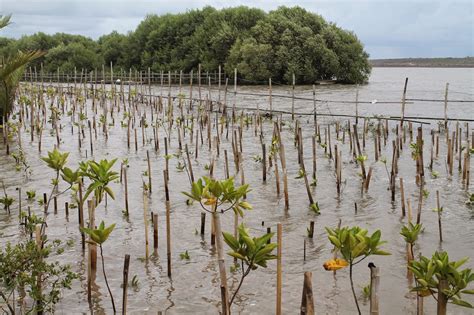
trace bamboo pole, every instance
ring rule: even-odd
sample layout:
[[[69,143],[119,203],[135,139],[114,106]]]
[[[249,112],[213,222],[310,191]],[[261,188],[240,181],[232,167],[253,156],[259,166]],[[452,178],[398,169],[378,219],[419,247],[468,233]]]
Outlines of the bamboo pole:
[[[378,291],[380,279],[379,274],[379,268],[376,267],[373,263],[369,263],[370,275],[370,315],[378,315],[379,313],[379,308]]]
[[[439,190],[437,190],[436,193],[437,210],[438,218],[439,236],[440,242],[444,241],[443,240],[442,228],[441,217],[441,211],[439,195]]]
[[[149,256],[149,252],[148,223],[148,197],[146,192],[144,189],[143,194],[143,216],[144,222],[145,242],[145,259],[148,260]]]
[[[402,210],[402,217],[405,217],[406,210],[405,207],[405,195],[404,190],[403,179],[404,178],[400,177],[400,184],[401,200],[402,206],[401,204]]]
[[[408,80],[408,77],[406,77],[404,85],[403,93],[402,98],[401,104],[402,108],[401,114],[400,127],[403,128],[403,125],[405,116],[405,112],[406,96]]]
[[[123,172],[123,176],[125,193],[125,214],[128,218],[129,214],[129,210],[128,193],[128,188],[127,171],[127,167],[126,165],[122,165]]]
[[[170,202],[168,184],[168,177],[167,170],[163,170],[164,179],[165,187],[166,219],[166,223],[167,245],[167,273],[168,277],[171,277],[171,233],[170,212]]]
[[[222,314],[226,315],[230,314],[229,296],[228,293],[227,280],[225,263],[223,247],[221,226],[220,217],[219,213],[217,211],[217,207],[215,203],[213,206],[212,217],[213,219],[216,237],[216,249],[218,257],[218,262],[220,278],[221,297],[222,309]]]
[[[151,195],[152,191],[152,182],[151,165],[149,152],[147,149],[146,153],[147,157],[147,161],[148,179],[148,190]]]
[[[129,267],[130,261],[130,255],[126,254],[124,259],[123,276],[122,291],[123,289],[122,308],[122,315],[126,315],[127,311],[127,305],[128,297],[127,293],[128,285]]]
[[[300,314],[303,315],[314,315],[314,303],[313,299],[312,282],[312,272],[305,272],[304,275],[304,280],[302,298],[301,306],[301,310]]]
[[[282,224],[278,222],[277,227],[277,245],[278,243],[277,252],[277,276],[276,297],[276,315],[281,315],[282,313],[282,308],[281,310],[282,304]]]

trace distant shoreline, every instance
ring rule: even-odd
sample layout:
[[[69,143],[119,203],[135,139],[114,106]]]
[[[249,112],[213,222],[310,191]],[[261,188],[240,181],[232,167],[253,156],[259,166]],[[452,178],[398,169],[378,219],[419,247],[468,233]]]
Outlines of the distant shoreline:
[[[375,59],[369,60],[372,67],[413,67],[436,68],[474,68],[474,57],[456,58],[451,58],[411,58],[389,59]]]

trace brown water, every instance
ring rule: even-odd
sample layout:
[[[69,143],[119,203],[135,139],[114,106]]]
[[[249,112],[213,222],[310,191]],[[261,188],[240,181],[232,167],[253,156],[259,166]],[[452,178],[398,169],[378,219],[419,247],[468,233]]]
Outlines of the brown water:
[[[295,179],[298,172],[297,156],[289,123],[282,129],[288,167],[290,210],[285,212],[283,196],[277,197],[273,172],[269,172],[266,184],[261,181],[261,164],[254,161],[253,157],[261,154],[261,147],[252,125],[243,131],[243,147],[245,179],[253,191],[247,196],[254,209],[245,213],[244,221],[254,234],[263,234],[269,226],[275,232],[277,222],[283,223],[283,314],[299,313],[304,271],[312,271],[316,313],[328,314],[355,314],[355,307],[350,290],[348,270],[339,271],[336,277],[322,268],[323,262],[332,257],[331,248],[323,227],[335,227],[340,219],[343,225],[359,225],[373,231],[381,229],[383,239],[389,242],[383,247],[393,255],[369,258],[380,268],[380,314],[416,314],[416,302],[409,289],[406,273],[405,244],[399,232],[406,219],[401,218],[401,207],[397,181],[396,202],[391,202],[386,171],[383,163],[374,161],[373,138],[369,131],[365,151],[373,171],[369,192],[361,196],[359,167],[351,161],[348,138],[344,143],[335,140],[334,126],[331,141],[343,151],[343,192],[337,195],[334,177],[334,162],[326,157],[322,147],[317,148],[318,186],[311,191],[321,210],[321,216],[315,216],[309,209],[303,179]],[[146,129],[146,146],[141,145],[141,131],[138,127],[138,152],[134,151],[133,136],[131,150],[126,149],[127,129],[120,127],[122,112],[116,116],[115,127],[110,127],[108,142],[99,130],[94,145],[94,158],[128,158],[130,163],[129,174],[130,215],[127,220],[121,215],[124,208],[124,187],[117,182],[111,185],[117,196],[115,201],[109,199],[107,209],[102,203],[96,211],[96,222],[116,223],[116,228],[104,248],[109,281],[120,310],[123,259],[125,254],[131,254],[130,278],[136,275],[140,282],[137,290],[129,289],[128,313],[149,314],[164,311],[170,314],[215,314],[219,312],[220,293],[215,251],[210,245],[210,225],[208,216],[205,237],[195,234],[200,225],[200,210],[197,205],[187,206],[181,191],[190,189],[187,174],[176,169],[178,158],[170,159],[171,230],[173,277],[168,279],[166,272],[165,214],[163,180],[164,157],[163,140],[165,134],[160,128],[160,152],[153,151],[153,129]],[[434,161],[434,170],[439,172],[439,179],[432,178],[426,169],[426,188],[430,193],[423,204],[422,219],[425,229],[414,251],[429,256],[437,249],[449,251],[452,260],[474,255],[474,210],[465,204],[468,194],[457,171],[458,160],[456,155],[454,176],[448,176],[445,166],[446,150],[445,136],[441,135],[439,158]],[[375,68],[368,86],[359,86],[359,100],[376,103],[359,105],[360,115],[400,115],[400,104],[380,104],[381,100],[399,102],[405,77],[409,77],[407,98],[443,99],[445,83],[450,82],[450,100],[474,100],[474,69],[415,69]],[[73,265],[75,271],[81,273],[81,280],[75,282],[71,291],[64,291],[63,301],[57,307],[57,314],[88,313],[85,270],[88,256],[82,254],[76,209],[70,209],[69,222],[65,218],[63,204],[71,198],[67,194],[59,197],[59,214],[48,214],[48,239],[75,240],[73,248],[54,258]],[[38,152],[37,138],[30,144],[30,134],[22,131],[22,143],[33,174],[29,177],[16,171],[14,160],[6,155],[1,143],[0,179],[5,181],[9,195],[17,197],[16,187],[37,191],[37,197],[50,190],[50,180],[53,175],[39,158],[54,147],[57,138],[46,128],[43,132],[42,153]],[[272,261],[267,269],[258,269],[247,278],[233,308],[234,313],[249,314],[275,314],[276,262]],[[146,150],[151,151],[153,191],[150,197],[150,210],[159,214],[159,255],[146,263],[140,259],[145,256],[142,187],[142,172],[147,169]],[[80,151],[77,144],[77,128],[71,136],[70,117],[64,116],[60,150],[70,152],[68,166],[76,167],[78,162],[90,156],[88,135]],[[405,193],[415,212],[418,202],[418,188],[415,183],[415,163],[411,158],[407,139],[399,163],[399,176],[405,178]],[[15,201],[11,217],[0,211],[0,244],[19,241],[24,237],[17,223],[18,203]],[[317,86],[317,98],[332,101],[355,100],[355,86]],[[443,117],[444,104],[437,102],[417,102],[407,105],[406,116],[426,116]],[[113,313],[102,275],[98,272],[96,282],[98,287],[94,294],[94,311]],[[311,170],[311,136],[313,132],[312,116],[299,117],[303,127],[306,169]],[[448,117],[474,119],[474,103],[449,103]],[[318,102],[318,113],[354,114],[354,104]],[[203,167],[211,161],[204,132],[204,145],[199,148],[199,160],[192,160],[195,177],[209,174]],[[231,174],[235,172],[230,141],[222,137],[221,154],[215,164],[215,178],[224,178],[223,150],[228,150]],[[237,106],[268,108],[268,97],[240,96],[235,100]],[[362,300],[362,287],[369,283],[369,270],[364,263],[355,268],[356,289]],[[436,207],[436,190],[440,191],[445,242],[438,242],[437,214],[431,210]],[[430,129],[437,129],[436,120],[424,126],[425,144],[425,166],[429,164]],[[315,237],[307,240],[307,257],[303,261],[303,244],[310,219],[315,221]],[[391,165],[393,131],[389,133],[386,147],[382,145],[382,155]],[[273,109],[291,110],[291,99],[273,99]],[[297,100],[294,105],[297,112],[312,112],[312,102]],[[348,122],[342,118],[319,117],[323,140],[325,123]],[[233,231],[233,214],[223,216],[223,231]],[[267,87],[238,87],[239,92],[266,93]],[[264,124],[264,141],[270,145],[272,124],[267,120]],[[296,96],[312,97],[311,87],[303,86],[296,89]],[[178,152],[177,131],[172,130],[170,154]],[[426,314],[433,314],[436,304],[429,296],[425,301]],[[468,309],[450,305],[451,314],[472,314]],[[42,207],[36,203],[28,204],[24,194],[23,207],[30,205],[34,212],[42,214]],[[290,94],[291,90],[284,86],[274,86],[273,94]],[[231,290],[236,287],[240,275],[228,273]],[[188,261],[180,259],[179,254],[187,250],[192,258]],[[143,105],[140,109],[150,120],[150,108]],[[364,313],[368,312],[368,304],[362,301],[361,306]],[[160,87],[153,87],[154,95],[160,95]],[[228,105],[235,101],[229,92]],[[229,256],[225,261],[230,268],[232,261]],[[358,206],[358,213],[354,214],[354,201]],[[450,122],[450,130],[454,131],[455,123]],[[390,122],[390,129],[395,128],[396,122]],[[212,91],[212,98],[217,98],[217,91]],[[187,95],[190,89],[184,88],[182,92]],[[16,144],[11,144],[11,150],[15,152]],[[198,96],[196,86],[192,96]],[[94,114],[88,110],[89,120]],[[473,267],[474,261],[466,265]]]

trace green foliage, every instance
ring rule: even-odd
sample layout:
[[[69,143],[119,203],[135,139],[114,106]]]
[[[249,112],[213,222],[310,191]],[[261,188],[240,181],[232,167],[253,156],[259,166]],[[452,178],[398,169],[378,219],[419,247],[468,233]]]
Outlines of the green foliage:
[[[223,180],[216,180],[204,176],[196,182],[192,183],[192,187],[191,192],[181,192],[191,199],[199,202],[205,211],[212,212],[214,208],[210,210],[205,206],[215,207],[217,209],[222,206],[225,206],[226,208],[219,210],[223,213],[231,209],[232,209],[243,218],[243,210],[249,210],[253,208],[249,203],[241,200],[250,190],[248,184],[236,188],[234,185],[234,179],[233,177]]]
[[[27,199],[30,200],[34,200],[34,199],[36,196],[36,192],[35,190],[31,190],[26,192],[27,196]]]
[[[423,189],[422,193],[424,198],[428,198],[428,197],[430,193],[427,189]]]
[[[13,204],[14,200],[13,198],[7,196],[3,196],[5,197],[0,198],[0,204],[3,204],[4,205],[4,209],[7,209]]]
[[[391,255],[378,247],[387,242],[380,240],[381,234],[380,230],[375,231],[372,235],[368,236],[368,231],[357,226],[354,227],[332,228],[326,228],[330,242],[335,246],[335,251],[341,253],[342,257],[351,264],[355,264],[372,255]],[[360,256],[360,259],[356,261]]]
[[[43,224],[45,223],[44,219],[38,216],[37,216],[33,213],[29,215],[25,214],[27,213],[22,212],[21,216],[23,220],[25,218],[27,219],[20,225],[24,225],[26,233],[32,235],[34,232],[37,224]]]
[[[223,232],[223,236],[225,241],[232,251],[228,252],[229,255],[245,263],[250,269],[255,270],[260,266],[266,268],[268,261],[276,258],[276,256],[271,254],[273,250],[277,247],[277,243],[267,243],[275,233],[268,233],[260,237],[250,237],[248,228],[246,228],[242,223],[238,228],[238,238],[235,238],[231,233]]]
[[[111,170],[117,159],[110,160],[104,159],[99,162],[94,161],[80,162],[80,175],[88,178],[91,182],[86,191],[84,198],[84,201],[93,192],[97,203],[98,205],[102,200],[104,193],[107,193],[112,199],[116,199],[112,190],[108,185],[115,180],[119,178],[119,176],[117,172]]]
[[[369,299],[371,295],[371,287],[370,282],[369,284],[363,287],[362,290],[363,295],[365,299]]]
[[[62,179],[70,185],[74,185],[74,184],[79,182],[80,174],[80,173],[79,169],[74,171],[69,168],[65,167],[61,170],[62,174],[61,175]]]
[[[81,228],[81,231],[90,236],[91,240],[96,243],[100,245],[102,245],[108,238],[110,234],[113,230],[115,228],[115,224],[109,225],[111,226],[105,227],[104,221],[102,221],[97,229],[83,228]]]
[[[419,234],[422,230],[422,224],[414,224],[410,221],[409,224],[405,226],[403,226],[400,233],[404,238],[406,243],[412,244],[412,245],[417,241]]]
[[[411,155],[413,160],[416,160],[418,158],[422,151],[422,147],[417,144],[419,143],[411,143],[409,146],[411,150]]]
[[[50,313],[54,313],[55,306],[60,300],[62,296],[61,292],[65,289],[71,289],[71,285],[73,280],[78,278],[78,275],[72,272],[69,265],[62,265],[58,262],[50,262],[49,256],[53,251],[58,243],[54,242],[53,245],[45,245],[40,249],[34,241],[28,241],[14,245],[8,243],[0,252],[0,290],[3,296],[8,296],[13,292],[17,292],[19,300],[24,301],[27,293],[31,300],[31,303],[27,303],[26,313],[35,313],[39,312]],[[41,283],[38,282],[38,274],[41,274],[42,279]],[[10,309],[9,302],[5,301]]]
[[[298,174],[295,178],[295,179],[299,179],[304,178],[305,174],[306,175],[303,169],[299,169]]]
[[[320,209],[319,204],[320,203],[316,202],[310,205],[310,209],[316,214],[319,215],[320,213]]]
[[[461,270],[459,268],[468,261],[467,257],[457,261],[449,261],[449,255],[445,252],[435,252],[431,259],[423,256],[417,261],[411,261],[409,268],[414,274],[416,280],[417,286],[412,289],[422,295],[434,294],[438,292],[438,285],[440,280],[447,280],[448,284],[448,288],[442,292],[447,296],[448,302],[470,308],[474,308],[471,304],[461,299],[463,294],[474,294],[474,290],[467,288],[470,283],[474,281],[474,275],[469,268]]]
[[[259,237],[251,237],[249,234],[249,229],[245,227],[243,223],[238,228],[238,236],[236,239],[231,233],[223,232],[222,234],[226,243],[231,249],[228,254],[241,262],[241,268],[238,268],[238,263],[231,269],[231,273],[241,269],[242,274],[240,282],[230,301],[230,305],[231,305],[245,278],[252,270],[256,270],[260,266],[266,269],[268,261],[278,258],[277,256],[272,254],[273,250],[279,245],[270,242],[271,238],[275,233],[267,233]]]
[[[44,157],[41,157],[42,160],[48,164],[46,165],[57,172],[60,172],[66,164],[68,156],[69,156],[69,152],[63,153],[62,153],[54,147],[53,151],[48,151],[48,156]]]
[[[343,259],[334,259],[327,261],[324,265],[325,270],[337,270],[343,268],[348,265],[350,270],[349,277],[354,300],[359,314],[361,313],[354,287],[353,278],[353,266],[359,263],[369,256],[376,255],[389,255],[391,254],[378,248],[386,242],[380,240],[381,236],[380,230],[375,231],[372,235],[368,236],[368,230],[355,226],[353,227],[338,227],[333,229],[326,227],[328,238],[334,246],[334,251],[342,255]]]
[[[183,260],[190,260],[190,256],[188,252],[188,250],[184,251],[186,252],[180,253],[180,259]]]
[[[139,286],[139,280],[137,275],[134,275],[131,281],[131,287],[135,290],[137,290]]]
[[[474,193],[470,193],[469,196],[468,200],[466,202],[467,205],[474,205]]]
[[[359,162],[364,162],[366,161],[368,157],[365,155],[361,155],[357,156],[356,160]]]
[[[41,50],[49,52],[44,56],[40,56],[31,64],[39,69],[41,62],[47,72],[63,71],[68,72],[83,69],[93,70],[100,69],[103,63],[108,67],[112,63],[115,69],[150,69],[155,72],[181,69],[186,73],[194,70],[195,74],[199,63],[204,71],[215,71],[220,64],[229,78],[237,67],[240,79],[248,83],[266,82],[270,77],[276,82],[291,83],[294,73],[297,83],[313,83],[317,80],[326,79],[337,79],[346,83],[362,83],[367,81],[371,69],[368,60],[368,56],[356,35],[324,20],[321,16],[307,11],[300,7],[281,7],[268,13],[259,9],[242,6],[218,10],[209,6],[179,14],[148,15],[133,32],[123,35],[116,32],[101,36],[97,41],[79,35],[60,34],[48,35],[41,32],[14,40],[5,40],[0,43],[0,54],[14,52],[21,50]]]
[[[34,51],[22,52],[22,50],[16,49],[17,50],[10,49],[15,54],[4,54],[5,49],[0,57],[0,117],[8,118],[12,108],[16,95],[16,91],[25,68],[27,64],[43,56],[43,53],[39,51]],[[0,30],[10,24],[11,15],[5,16],[0,15]],[[10,42],[13,44],[16,42]]]

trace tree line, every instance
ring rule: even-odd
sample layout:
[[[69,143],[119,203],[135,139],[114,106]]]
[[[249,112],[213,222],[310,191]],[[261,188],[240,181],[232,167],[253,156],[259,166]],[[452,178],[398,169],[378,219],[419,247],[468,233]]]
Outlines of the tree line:
[[[321,17],[300,7],[281,7],[267,13],[262,10],[243,6],[218,10],[209,6],[179,14],[147,15],[135,30],[123,35],[115,31],[96,40],[84,36],[61,33],[50,35],[41,32],[16,39],[0,37],[0,56],[8,56],[20,51],[42,50],[48,53],[30,64],[39,68],[42,63],[44,72],[71,72],[75,69],[100,70],[105,65],[113,64],[115,69],[150,69],[155,72],[181,70],[187,73],[201,64],[203,71],[215,71],[221,64],[225,73],[232,74],[234,67],[238,69],[239,79],[249,83],[264,83],[271,77],[275,83],[291,83],[293,74],[298,84],[335,79],[345,83],[363,83],[367,81],[371,68],[363,45],[354,33],[343,29]]]

